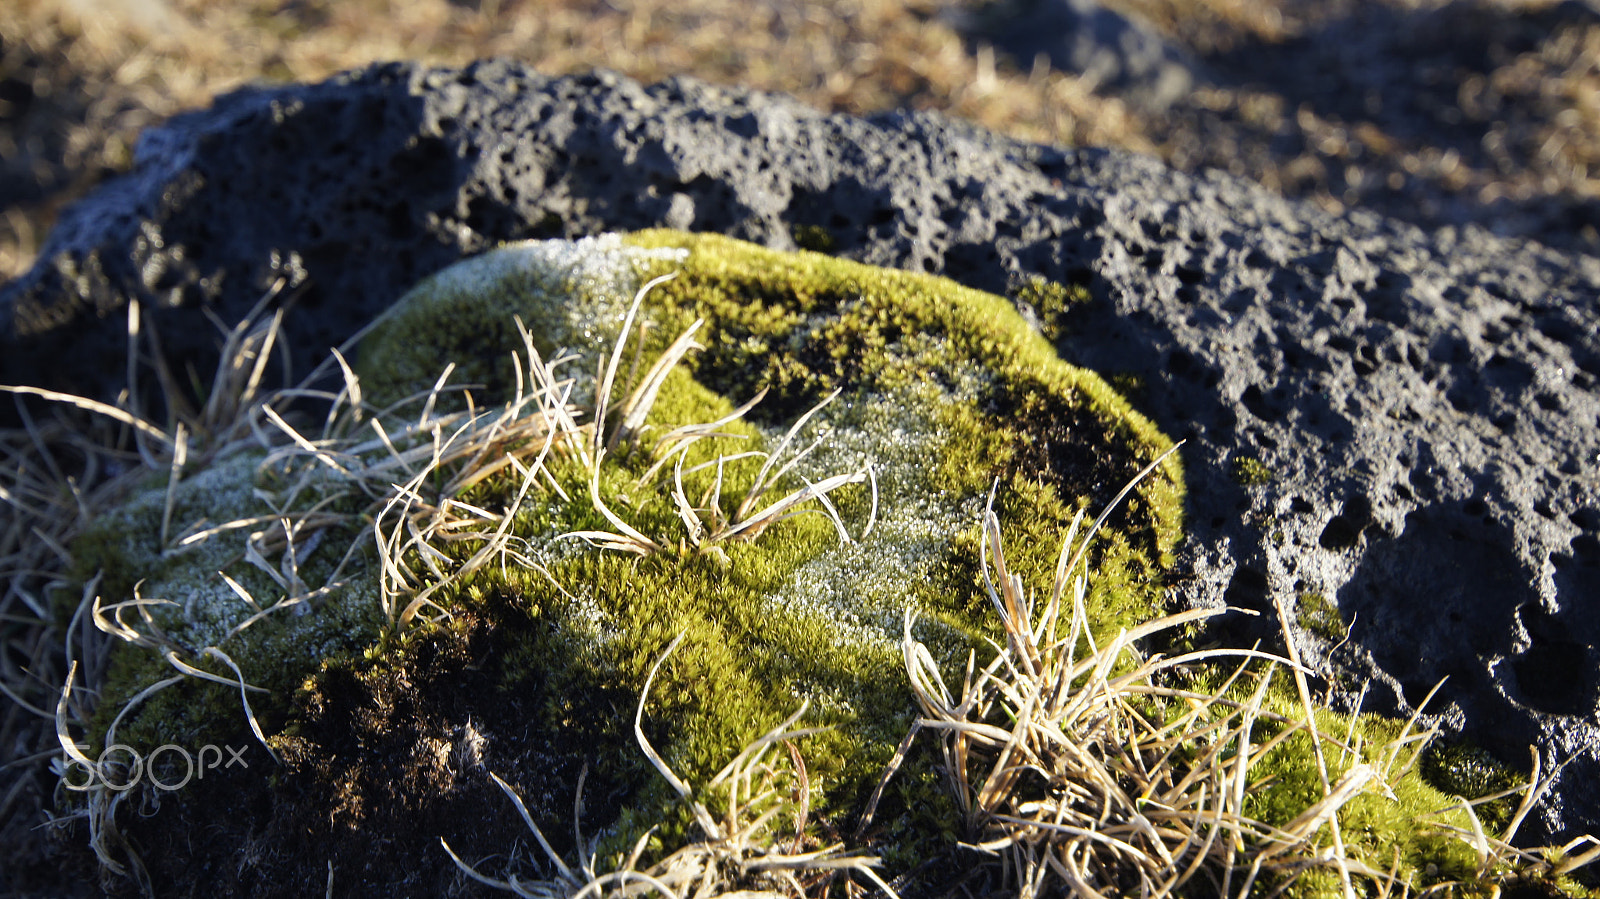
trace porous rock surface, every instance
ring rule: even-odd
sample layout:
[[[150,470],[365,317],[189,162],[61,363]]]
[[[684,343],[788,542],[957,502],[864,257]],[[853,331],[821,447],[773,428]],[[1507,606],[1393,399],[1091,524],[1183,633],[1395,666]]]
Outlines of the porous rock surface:
[[[864,263],[936,272],[985,291],[1012,291],[1032,277],[1087,284],[1094,299],[1066,316],[1058,348],[1069,361],[1128,379],[1136,403],[1172,436],[1185,438],[1191,534],[1173,581],[1176,603],[1233,605],[1266,613],[1235,625],[1235,640],[1276,631],[1275,601],[1290,609],[1313,593],[1336,603],[1349,638],[1341,643],[1295,625],[1296,642],[1348,708],[1366,685],[1365,710],[1408,711],[1448,675],[1429,711],[1511,762],[1537,744],[1547,763],[1573,758],[1539,820],[1545,831],[1600,830],[1600,715],[1600,262],[1472,231],[1428,233],[1367,214],[1334,217],[1218,173],[1195,179],[1126,152],[1027,145],[931,115],[896,113],[864,119],[822,114],[788,99],[675,80],[649,88],[610,73],[551,79],[510,63],[486,63],[457,71],[392,64],[316,85],[242,91],[145,135],[133,171],[66,214],[33,270],[0,292],[0,379],[112,394],[123,373],[127,301],[165,310],[155,317],[168,355],[205,372],[217,341],[203,308],[232,323],[280,276],[295,289],[288,330],[299,373],[421,277],[502,240],[661,226],[723,233],[787,250],[800,234]]]

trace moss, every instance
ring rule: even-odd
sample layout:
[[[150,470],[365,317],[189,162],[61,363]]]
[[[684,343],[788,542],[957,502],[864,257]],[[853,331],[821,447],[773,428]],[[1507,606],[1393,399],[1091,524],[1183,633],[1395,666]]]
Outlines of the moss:
[[[837,248],[837,241],[832,232],[820,225],[795,224],[792,229],[792,236],[796,244],[800,249],[825,254],[832,254]]]
[[[815,423],[828,437],[796,473],[812,480],[874,461],[880,507],[872,541],[842,545],[827,520],[816,515],[790,520],[754,542],[725,546],[725,560],[579,554],[550,567],[560,592],[544,582],[487,573],[444,602],[486,592],[535,608],[552,633],[516,651],[511,682],[538,676],[553,695],[577,708],[638,693],[651,663],[679,631],[686,641],[661,675],[646,719],[674,737],[661,748],[670,765],[691,782],[708,778],[741,746],[786,716],[803,696],[813,703],[809,722],[836,725],[808,742],[804,758],[818,790],[814,814],[835,828],[859,808],[913,716],[897,646],[902,613],[914,608],[941,632],[924,637],[954,656],[995,631],[991,613],[975,599],[976,555],[966,553],[983,495],[1000,479],[1003,510],[1038,537],[1036,551],[1019,556],[1018,570],[1042,573],[1053,569],[1056,537],[1081,506],[1109,501],[1111,489],[1171,445],[1095,376],[1064,365],[1000,298],[969,291],[940,279],[881,270],[809,254],[779,254],[729,240],[651,231],[630,240],[648,250],[638,277],[676,273],[650,297],[643,359],[698,317],[707,349],[669,380],[651,416],[658,433],[676,424],[715,419],[765,388],[767,397],[723,444],[699,447],[687,466],[720,453],[771,447],[788,424],[835,389],[843,394]],[[1160,604],[1160,556],[1176,543],[1181,495],[1175,464],[1167,466],[1104,544],[1103,560],[1121,576],[1105,578],[1095,596],[1107,630],[1147,615]],[[394,374],[420,365],[395,361],[445,313],[471,320],[472,300],[436,297],[443,281],[425,282],[387,326],[375,333],[360,363],[363,381],[394,384],[392,396],[416,390],[429,381]],[[650,460],[641,449],[601,484],[607,502],[658,544],[682,547],[682,528],[664,494],[628,486]],[[686,824],[663,786],[647,781],[606,844],[620,850],[646,822]],[[930,770],[909,772],[884,813],[900,824],[948,804]],[[587,504],[546,508],[518,526],[521,537],[609,527]],[[583,319],[600,335],[607,317],[569,303],[552,312],[516,305],[526,321],[539,321],[547,353]],[[843,520],[860,528],[872,505],[869,491],[856,487],[834,497]],[[726,466],[722,495],[738,498],[761,462],[754,459]],[[503,354],[516,346],[503,330],[479,332],[478,339]],[[928,831],[892,851],[905,858],[927,853]],[[691,497],[709,488],[709,469],[688,484]],[[490,291],[496,309],[508,293]],[[611,743],[629,746],[625,729]]]
[[[809,701],[807,724],[831,726],[795,747],[811,785],[809,839],[848,831],[914,715],[898,643],[905,611],[920,615],[919,637],[953,661],[996,634],[992,613],[978,598],[974,524],[989,490],[1027,544],[1013,566],[1032,577],[1053,569],[1056,537],[1081,507],[1096,507],[1171,444],[1096,376],[1064,364],[1003,300],[937,279],[700,236],[654,231],[630,239],[512,246],[423,281],[366,340],[356,364],[365,397],[383,407],[430,391],[445,361],[459,364],[450,382],[478,385],[444,404],[478,409],[516,393],[519,316],[545,359],[575,349],[584,361],[568,366],[574,403],[592,403],[594,360],[618,340],[622,313],[645,277],[677,273],[650,295],[623,368],[624,396],[655,354],[698,317],[704,349],[667,378],[641,439],[611,455],[595,484],[606,505],[664,550],[645,559],[588,549],[561,534],[614,528],[586,497],[588,474],[580,459],[556,453],[546,466],[574,503],[547,493],[519,508],[510,529],[526,565],[490,565],[432,597],[450,616],[408,635],[381,631],[372,572],[311,616],[271,616],[237,635],[238,608],[195,614],[232,596],[214,572],[227,571],[252,595],[277,596],[271,577],[242,558],[239,531],[217,536],[203,556],[165,553],[150,538],[166,492],[155,482],[77,547],[84,565],[106,569],[107,595],[205,595],[158,619],[174,640],[226,648],[253,681],[273,690],[254,704],[289,766],[278,785],[317,783],[356,828],[393,783],[433,783],[442,775],[366,770],[336,785],[343,735],[382,719],[386,741],[461,727],[449,712],[425,713],[405,685],[445,691],[465,670],[469,631],[490,633],[494,691],[537,697],[533,724],[479,720],[497,768],[531,796],[569,789],[573,763],[552,760],[532,771],[513,764],[537,732],[562,732],[567,752],[588,758],[614,795],[604,851],[619,853],[650,825],[665,845],[685,839],[688,822],[675,796],[644,766],[631,737],[631,712],[651,667],[674,637],[685,635],[646,702],[645,729],[670,766],[690,783],[704,783],[741,747]],[[874,465],[878,504],[871,539],[842,541],[828,517],[808,513],[773,524],[759,539],[696,547],[665,487],[671,476],[647,481],[654,437],[677,425],[719,419],[763,389],[765,401],[684,456],[684,486],[705,519],[731,518],[763,463],[752,457],[692,470],[722,454],[774,449],[788,426],[834,390],[841,394],[798,438],[814,449],[759,506],[808,480]],[[1180,536],[1181,472],[1170,460],[1108,531],[1097,560],[1109,571],[1092,598],[1105,629],[1134,622],[1160,606],[1161,564]],[[931,751],[917,750],[881,807],[874,845],[907,867],[949,847],[953,819]],[[125,722],[122,733],[173,742],[172,732],[238,732],[238,695],[214,684],[187,682],[158,694]],[[272,504],[275,471],[255,456],[185,478],[176,520],[251,518]],[[96,732],[131,693],[167,673],[155,653],[127,647],[117,654]],[[833,492],[839,521],[859,536],[873,513],[873,493],[860,483]],[[504,508],[518,490],[510,477],[485,480],[460,498],[484,509]],[[414,553],[400,561],[413,571],[462,564],[474,545],[444,541],[429,561]],[[446,801],[412,794],[406,804]],[[471,707],[465,695],[442,708]],[[308,563],[307,578],[329,574]]]
[[[1296,599],[1297,617],[1302,626],[1331,643],[1341,642],[1346,637],[1346,627],[1336,605],[1328,600],[1323,594],[1316,592],[1302,592]]]
[[[1233,472],[1236,482],[1245,487],[1254,487],[1263,486],[1271,482],[1272,478],[1271,470],[1259,459],[1249,456],[1239,456],[1234,458],[1233,465]]]
[[[1046,338],[1053,342],[1058,341],[1068,333],[1071,315],[1091,302],[1091,296],[1086,286],[1071,284],[1064,284],[1035,276],[1026,280],[1012,291],[1013,298],[1032,309],[1037,316],[1042,331]]]
[[[1420,761],[1420,773],[1428,784],[1447,796],[1457,796],[1470,799],[1489,796],[1515,788],[1527,782],[1527,772],[1519,772],[1501,762],[1487,751],[1468,740],[1454,739],[1433,742],[1423,754]],[[1476,806],[1476,811],[1485,828],[1492,833],[1503,833],[1516,811],[1518,797],[1510,796]]]
[[[589,239],[570,243],[558,241],[516,244],[481,257],[469,264],[446,268],[417,285],[384,324],[381,338],[364,341],[359,355],[359,370],[363,392],[370,404],[382,407],[432,387],[448,363],[457,366],[451,383],[475,386],[479,403],[497,401],[513,389],[517,375],[511,358],[523,349],[516,322],[519,318],[547,360],[563,348],[586,351],[610,345],[637,284],[632,266],[620,262],[623,255],[611,242]],[[580,290],[592,301],[575,305],[566,300]],[[666,253],[661,258],[671,261],[682,254]]]
[[[654,825],[660,852],[690,837],[690,822],[677,798],[643,761],[633,740],[632,716],[650,669],[680,634],[646,701],[642,727],[674,772],[698,788],[742,747],[809,701],[807,723],[831,727],[796,744],[779,766],[809,779],[807,841],[816,846],[852,832],[879,774],[915,716],[898,644],[906,610],[918,615],[917,635],[950,671],[1000,636],[982,587],[978,518],[990,494],[1005,528],[1008,564],[1030,585],[1049,584],[1066,527],[1080,511],[1098,512],[1131,476],[1172,444],[1097,375],[1065,364],[1005,300],[925,275],[882,270],[806,252],[783,254],[720,237],[659,231],[572,243],[512,245],[423,281],[369,337],[357,362],[364,390],[385,405],[430,389],[444,360],[459,362],[476,410],[516,393],[519,315],[546,359],[572,349],[582,360],[564,367],[577,408],[594,402],[596,355],[608,355],[637,286],[650,276],[675,274],[649,294],[614,393],[625,396],[661,349],[698,318],[703,347],[669,376],[639,438],[618,447],[595,473],[569,449],[547,456],[548,477],[511,516],[508,532],[516,553],[445,584],[433,598],[445,615],[409,633],[381,628],[373,565],[305,617],[274,616],[231,636],[237,613],[204,614],[232,595],[213,573],[226,569],[253,595],[275,595],[272,578],[221,537],[204,552],[171,554],[153,541],[167,491],[155,482],[74,548],[84,565],[104,568],[108,596],[201,596],[157,614],[173,639],[227,648],[252,680],[274,690],[257,705],[286,761],[271,799],[287,809],[307,795],[335,811],[308,826],[334,844],[379,827],[411,828],[392,835],[396,853],[438,854],[429,811],[456,807],[482,780],[437,760],[450,735],[470,727],[486,736],[481,765],[512,782],[549,834],[564,833],[578,771],[588,766],[598,790],[584,829],[603,833],[602,868]],[[696,541],[669,491],[674,471],[650,479],[658,437],[679,425],[717,420],[765,390],[764,402],[684,454],[683,490],[701,524],[730,521],[764,463],[756,456],[696,467],[732,453],[775,450],[792,423],[837,391],[797,438],[811,451],[757,507],[808,482],[873,465],[877,495],[859,482],[831,494],[846,540],[818,509],[771,524],[756,540]],[[1112,516],[1093,549],[1089,615],[1100,641],[1163,610],[1163,570],[1182,536],[1182,470],[1173,455]],[[916,868],[928,888],[952,866],[957,815],[926,743],[910,754],[866,838],[897,875]],[[1362,796],[1342,818],[1363,861],[1386,871],[1397,855],[1417,884],[1463,872],[1460,843],[1417,828],[1419,817],[1449,804],[1435,787],[1415,775],[1398,781],[1394,797]],[[255,515],[283,498],[275,467],[245,457],[184,478],[178,520]],[[237,692],[189,682],[154,698],[124,726],[154,739],[238,726]],[[1323,786],[1304,735],[1291,736],[1263,762],[1251,810],[1282,826],[1317,799]],[[618,528],[588,497],[591,484],[606,506],[660,550],[643,557],[601,550],[561,535]],[[126,697],[166,671],[151,652],[122,649],[105,695]],[[1318,713],[1324,732],[1352,734],[1370,763],[1399,725]],[[456,538],[399,560],[414,574],[463,564],[479,544]],[[522,484],[509,470],[457,498],[492,513],[509,508]],[[1034,301],[1065,314],[1080,292],[1038,286]],[[1267,700],[1287,720],[1303,714],[1282,677]],[[1312,629],[1338,613],[1308,593],[1299,614]],[[307,558],[306,578],[330,576],[317,552]],[[324,540],[370,540],[367,523]],[[1311,896],[1331,887],[1309,877],[1294,889]],[[1328,772],[1335,779],[1359,757],[1353,753]],[[1196,684],[1217,686],[1218,673],[1195,673]]]
[[[100,515],[72,547],[76,570],[100,574],[98,594],[107,620],[120,620],[147,634],[155,632],[182,662],[231,681],[236,677],[224,664],[203,654],[207,647],[218,647],[239,665],[248,683],[281,694],[293,689],[323,658],[368,643],[378,631],[374,586],[360,586],[371,577],[360,560],[344,570],[352,583],[316,601],[317,613],[269,615],[234,633],[236,627],[287,594],[273,574],[249,561],[246,538],[272,531],[274,479],[259,451],[234,454],[180,478],[168,517],[166,478],[154,478],[115,509]],[[238,692],[190,679],[157,693],[134,708],[117,733],[117,741],[147,750],[169,742],[192,748],[235,731],[241,707]],[[177,672],[158,652],[117,644],[89,728],[91,746],[96,752],[110,723],[139,691]],[[334,529],[301,546],[295,576],[311,588],[327,585],[346,547],[359,536],[351,529]],[[152,626],[143,623],[140,606],[114,610],[115,603],[142,600]],[[262,707],[271,719],[282,719],[270,703]],[[225,573],[248,596],[247,600],[221,576]],[[163,542],[162,519],[167,518],[167,540]],[[232,521],[248,525],[218,530]]]

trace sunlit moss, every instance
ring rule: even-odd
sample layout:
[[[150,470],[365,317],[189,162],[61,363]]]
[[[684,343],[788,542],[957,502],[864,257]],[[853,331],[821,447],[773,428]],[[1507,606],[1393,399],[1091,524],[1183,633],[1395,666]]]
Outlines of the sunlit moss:
[[[1250,487],[1262,486],[1272,481],[1272,471],[1258,458],[1251,456],[1236,456],[1233,463],[1233,471],[1235,479],[1241,486]]]
[[[516,394],[521,319],[544,358],[573,353],[571,401],[582,410],[595,401],[597,361],[625,338],[618,394],[626,394],[658,353],[698,318],[701,349],[667,377],[642,433],[619,444],[597,471],[571,451],[552,452],[545,477],[512,517],[508,532],[517,557],[454,580],[433,597],[443,615],[406,633],[381,620],[371,558],[351,570],[357,578],[308,616],[270,618],[231,636],[238,614],[206,614],[211,604],[241,601],[215,573],[227,570],[249,594],[273,595],[273,581],[223,538],[201,551],[171,554],[155,544],[167,491],[157,480],[79,542],[79,567],[103,570],[107,597],[185,595],[183,613],[161,612],[167,634],[234,653],[249,680],[274,689],[257,707],[278,749],[316,758],[307,710],[325,707],[334,682],[363,681],[379,696],[402,685],[420,647],[473,627],[494,630],[497,689],[540,697],[537,722],[478,722],[489,737],[489,768],[531,786],[564,773],[493,767],[517,756],[517,734],[542,728],[608,787],[603,853],[612,859],[653,826],[661,853],[691,836],[688,812],[637,752],[631,719],[649,671],[675,637],[684,638],[644,701],[643,728],[672,770],[692,784],[705,782],[742,747],[809,702],[807,723],[832,727],[794,746],[810,781],[808,839],[849,832],[915,713],[899,645],[905,611],[918,615],[917,636],[953,671],[1001,636],[983,587],[979,515],[990,495],[1007,535],[1008,565],[1029,584],[1049,584],[1066,527],[1079,512],[1098,513],[1129,478],[1172,445],[1097,375],[1066,365],[1005,300],[928,276],[877,269],[810,253],[778,253],[716,236],[648,231],[628,238],[510,246],[424,281],[367,340],[356,365],[364,392],[381,406],[430,390],[445,362],[460,363],[454,379],[479,385],[442,403],[480,410]],[[1358,796],[1340,818],[1352,857],[1421,886],[1474,873],[1465,845],[1425,822],[1465,823],[1436,786],[1407,771],[1417,760],[1381,754],[1400,724],[1317,712],[1318,729],[1347,739],[1353,750],[1324,761],[1330,783],[1359,763],[1387,766],[1395,794]],[[1164,611],[1163,571],[1182,536],[1182,469],[1172,456],[1114,512],[1090,553],[1089,630],[1101,642]],[[701,521],[730,521],[756,480],[764,458],[715,459],[745,452],[773,452],[792,424],[837,391],[796,438],[814,449],[761,504],[808,482],[871,466],[875,477],[835,489],[832,515],[816,505],[749,540],[698,541],[670,493],[680,468],[656,469],[656,440],[675,426],[721,419],[765,390],[763,402],[684,454],[682,489]],[[915,747],[886,796],[869,841],[899,873],[947,850],[961,834],[933,752]],[[255,455],[187,475],[177,493],[177,520],[260,516],[279,476]],[[1328,784],[1303,733],[1263,755],[1248,809],[1267,823],[1285,824],[1319,799]],[[237,694],[212,684],[186,683],[154,698],[124,726],[147,739],[238,720]],[[590,498],[591,481],[603,504],[659,549],[642,556],[601,551],[568,534],[616,527]],[[162,675],[164,662],[148,651],[123,649],[105,692],[123,698]],[[1305,718],[1295,690],[1279,674],[1257,743]],[[449,570],[473,553],[471,541],[446,541],[398,560],[412,571]],[[507,508],[523,483],[508,470],[459,497],[485,511]],[[621,315],[647,278],[672,274],[649,293],[634,330],[621,335]],[[1330,609],[1309,596],[1300,600],[1301,623],[1324,627]],[[306,556],[304,577],[328,577],[332,544]],[[1296,895],[1328,894],[1336,886],[1320,873],[1293,886]],[[371,541],[371,532],[343,529],[323,540]],[[1039,294],[1066,305],[1083,299],[1066,290]],[[1219,687],[1218,673],[1194,672],[1199,688]]]
[[[1047,338],[1053,341],[1061,339],[1067,332],[1071,314],[1087,305],[1091,299],[1088,289],[1081,285],[1071,285],[1049,280],[1036,276],[1025,281],[1012,292],[1017,300],[1031,308],[1037,316],[1042,331]]]
[[[1345,639],[1346,628],[1337,606],[1320,592],[1301,592],[1296,599],[1297,617],[1300,623],[1314,634],[1333,644]]]

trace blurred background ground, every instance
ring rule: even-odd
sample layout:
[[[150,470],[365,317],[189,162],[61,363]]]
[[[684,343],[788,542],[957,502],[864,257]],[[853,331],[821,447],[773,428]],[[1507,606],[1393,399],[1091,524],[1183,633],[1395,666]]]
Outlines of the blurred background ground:
[[[0,283],[29,267],[62,207],[131,165],[139,131],[228,90],[251,83],[317,80],[370,62],[397,59],[456,65],[487,56],[516,57],[551,75],[608,67],[649,83],[674,75],[791,94],[818,108],[862,114],[898,108],[933,109],[1024,139],[1070,145],[1119,147],[1154,155],[1183,171],[1221,169],[1333,210],[1362,207],[1428,228],[1474,225],[1581,253],[1600,253],[1600,10],[1586,0],[1100,0],[765,0],[0,0]],[[80,844],[49,850],[37,826],[51,791],[47,776],[17,776],[17,765],[48,756],[54,730],[15,702],[53,709],[55,689],[36,665],[42,624],[7,620],[0,681],[19,691],[0,720],[0,836],[0,895],[24,864],[49,895],[93,890],[91,873],[75,890],[46,872],[58,866],[88,874],[93,865]],[[1080,41],[1061,29],[1080,22]]]

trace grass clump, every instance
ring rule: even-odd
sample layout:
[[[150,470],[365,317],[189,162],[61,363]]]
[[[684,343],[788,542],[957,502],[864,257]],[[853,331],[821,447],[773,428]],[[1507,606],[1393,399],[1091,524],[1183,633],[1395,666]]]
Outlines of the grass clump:
[[[912,615],[907,614],[903,646],[913,691],[923,713],[900,749],[926,729],[938,740],[947,785],[965,817],[965,849],[991,857],[1000,872],[986,886],[1027,896],[1076,895],[1209,896],[1496,895],[1513,886],[1587,895],[1568,875],[1600,857],[1600,840],[1585,835],[1563,846],[1526,851],[1511,842],[1550,781],[1539,778],[1537,753],[1531,779],[1467,800],[1437,791],[1417,769],[1436,733],[1378,716],[1341,717],[1313,703],[1298,659],[1279,657],[1255,650],[1209,649],[1164,656],[1139,651],[1140,642],[1231,609],[1197,610],[1156,618],[1097,641],[1085,604],[1086,576],[1076,574],[1107,511],[1075,542],[1081,517],[1067,530],[1047,599],[1038,604],[1007,563],[998,516],[984,512],[985,592],[1006,633],[991,663],[979,669],[970,655],[955,693],[932,653],[912,635]],[[1476,811],[1522,796],[1508,821]],[[1503,825],[1495,836],[1484,827],[1484,819]]]

